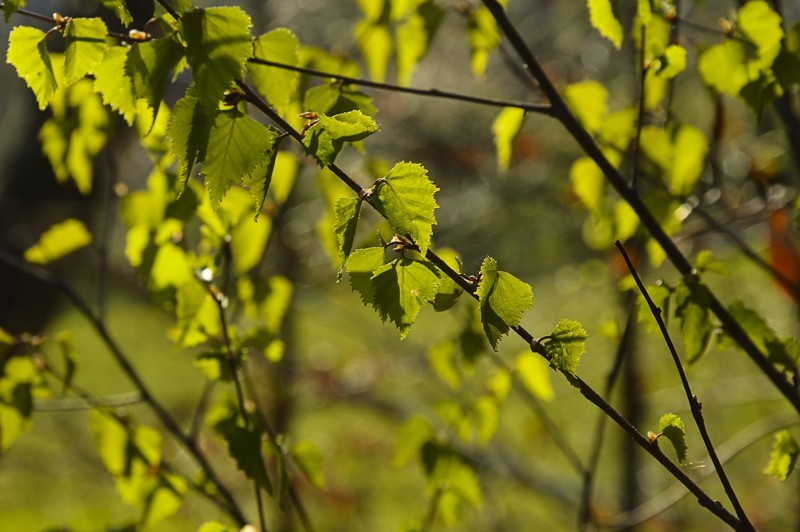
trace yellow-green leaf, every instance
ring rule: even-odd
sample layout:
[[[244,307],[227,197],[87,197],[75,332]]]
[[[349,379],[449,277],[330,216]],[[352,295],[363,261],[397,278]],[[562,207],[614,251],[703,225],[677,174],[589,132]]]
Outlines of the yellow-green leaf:
[[[95,65],[102,59],[106,46],[105,38],[108,30],[101,18],[72,18],[68,22],[64,31],[65,43],[64,83],[68,86],[82,78],[88,73],[92,72]]]
[[[571,109],[582,124],[590,133],[594,133],[598,131],[602,125],[603,119],[607,112],[608,91],[601,83],[589,80],[572,84],[567,86],[564,91],[564,96]]]
[[[768,465],[764,468],[764,473],[785,481],[793,471],[795,467],[797,459],[800,454],[800,447],[789,431],[785,430],[781,430],[774,435],[773,446]]]
[[[608,39],[617,49],[621,48],[623,40],[624,30],[620,20],[618,4],[616,0],[588,0],[587,3],[589,11],[591,24],[600,34]]]
[[[519,132],[524,122],[526,114],[523,109],[509,107],[503,109],[493,122],[492,128],[497,155],[497,160],[498,168],[502,171],[508,170],[512,153],[512,144]]]
[[[83,223],[76,219],[68,219],[53,226],[44,233],[37,244],[26,250],[24,256],[27,261],[39,264],[47,264],[90,244],[92,240],[92,236]]]
[[[7,62],[15,67],[19,76],[24,80],[34,93],[40,110],[45,109],[53,96],[58,86],[45,40],[45,33],[35,28],[24,26],[19,26],[13,29],[9,37],[9,43],[7,55]]]

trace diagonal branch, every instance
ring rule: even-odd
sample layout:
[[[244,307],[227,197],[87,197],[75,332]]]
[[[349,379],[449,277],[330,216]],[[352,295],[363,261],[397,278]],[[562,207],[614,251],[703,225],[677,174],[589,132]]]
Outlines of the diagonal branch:
[[[615,245],[620,252],[636,284],[646,301],[650,310],[656,321],[675,364],[677,370],[690,407],[691,412],[716,471],[728,497],[735,509],[743,525],[751,529],[752,527],[721,464],[707,430],[702,412],[702,404],[692,392],[690,385],[675,347],[667,330],[666,324],[661,316],[662,312],[660,308],[656,306],[639,276],[622,244],[618,240]]]
[[[497,0],[482,0],[494,17],[498,25],[524,63],[525,67],[530,70],[550,102],[554,115],[568,131],[587,155],[596,163],[612,186],[627,203],[633,208],[643,225],[657,242],[682,276],[691,277],[695,274],[693,266],[663,229],[658,221],[636,192],[603,153],[592,137],[570,110],[557,88],[546,74]],[[743,328],[722,303],[713,293],[709,292],[709,307],[720,321],[727,334],[737,343],[798,412],[800,412],[800,395],[789,380],[770,364],[766,357],[753,342]]]

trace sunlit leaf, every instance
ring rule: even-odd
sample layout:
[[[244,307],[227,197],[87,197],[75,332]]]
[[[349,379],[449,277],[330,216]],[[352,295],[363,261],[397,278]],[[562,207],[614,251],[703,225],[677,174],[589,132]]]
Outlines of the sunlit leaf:
[[[185,94],[174,106],[171,113],[167,131],[167,135],[172,153],[178,158],[179,164],[180,190],[185,186],[191,173],[192,168],[195,163],[204,159],[212,121],[208,114],[204,111],[197,95],[197,89],[193,83],[187,90]]]
[[[800,447],[789,431],[782,430],[775,433],[772,449],[768,465],[764,468],[764,473],[784,481],[790,476],[795,467],[797,459],[800,454]]]
[[[153,117],[150,126],[154,122],[160,106],[169,73],[177,64],[183,56],[184,51],[182,45],[170,38],[162,38],[140,43],[130,49],[125,65],[125,73],[131,80],[135,97],[145,99],[152,112]]]
[[[4,361],[3,374],[0,378],[0,452],[7,450],[14,441],[26,430],[30,427],[33,404],[32,385],[36,378],[37,371],[32,359],[28,357],[12,357]]]
[[[586,157],[582,157],[573,162],[570,172],[570,181],[572,185],[572,189],[577,196],[590,212],[598,216],[603,214],[603,210],[606,184],[604,175],[595,162],[590,158]]]
[[[438,312],[446,311],[453,307],[463,293],[463,289],[451,278],[442,272],[442,281],[437,290],[437,294],[433,304],[434,309]],[[457,253],[450,248],[441,248],[436,250],[438,256],[455,271],[460,273],[459,257]]]
[[[608,90],[601,84],[595,81],[585,81],[568,85],[564,90],[564,96],[571,109],[582,124],[590,133],[595,133],[600,129],[604,117],[607,112],[607,108]]]
[[[673,78],[683,71],[686,67],[687,50],[679,45],[669,45],[664,52],[658,59],[659,64],[656,69],[657,75],[664,78],[669,79]]]
[[[17,26],[10,33],[7,57],[7,62],[15,67],[19,76],[24,80],[34,93],[40,110],[45,109],[53,96],[58,86],[49,53],[46,47],[45,33],[35,28],[24,26]],[[5,14],[8,19],[8,9]],[[4,7],[10,5],[6,3]]]
[[[498,270],[497,262],[490,257],[486,257],[481,267],[481,280],[476,293],[480,298],[481,320],[484,331],[492,347],[496,350],[501,337],[508,332],[510,327],[519,325],[522,314],[532,306],[533,300],[533,294],[530,286],[508,273]]]
[[[291,454],[294,461],[312,485],[319,489],[324,489],[326,484],[324,469],[324,458],[318,447],[314,443],[307,440],[302,440],[294,444],[291,448]]]
[[[668,179],[668,184],[670,192],[680,197],[687,195],[692,191],[702,175],[705,164],[705,157],[708,150],[708,143],[704,134],[696,127],[686,124],[682,124],[675,133],[673,139],[673,153],[681,155],[672,159]]]
[[[431,0],[419,3],[415,11],[408,16],[395,30],[398,80],[401,85],[406,85],[410,84],[414,70],[417,64],[425,55],[444,15],[444,10]]]
[[[303,142],[309,154],[313,156],[322,167],[332,163],[343,147],[345,142],[352,142],[364,139],[378,130],[377,124],[368,116],[357,110],[331,116],[321,115],[316,123],[309,128],[304,137]]]
[[[47,264],[88,245],[92,242],[92,235],[81,221],[76,219],[69,219],[54,225],[43,234],[37,244],[26,250],[24,257],[29,262],[40,264]]]
[[[439,190],[430,179],[424,167],[416,163],[400,162],[395,165],[386,176],[377,182],[371,197],[376,208],[391,224],[400,233],[410,236],[419,247],[420,254],[424,256],[431,243],[432,227],[435,223],[434,211],[438,206],[433,195]]]
[[[540,399],[550,401],[556,396],[551,384],[549,364],[541,357],[529,352],[521,353],[515,360],[514,365],[514,370],[527,390]]]
[[[107,49],[103,58],[94,68],[95,79],[94,84],[95,91],[101,94],[103,102],[121,115],[129,125],[133,124],[137,109],[131,78],[124,74],[128,57],[129,49],[121,46],[115,46]]]
[[[215,108],[223,96],[224,91],[229,89],[234,80],[242,78],[245,74],[246,60],[253,55],[253,47],[249,30],[252,24],[249,16],[240,7],[213,7],[205,9],[197,9],[186,12],[181,19],[181,28],[187,45],[186,58],[191,67],[200,102],[206,108]]]
[[[490,11],[484,6],[480,6],[469,11],[467,22],[467,36],[471,54],[471,67],[474,74],[480,78],[484,75],[490,54],[500,45],[501,39],[500,31],[494,18]],[[505,5],[505,0],[500,0],[499,3]]]
[[[621,48],[624,31],[620,18],[618,5],[616,0],[587,0],[591,24],[600,34],[608,39],[617,49]]]
[[[492,125],[492,129],[494,136],[494,141],[497,153],[498,167],[501,171],[507,170],[511,161],[512,149],[512,144],[519,132],[524,122],[526,114],[523,109],[515,108],[504,108],[495,119]]]
[[[721,43],[713,46],[704,51],[700,56],[698,64],[698,69],[705,83],[719,92],[736,96],[740,91],[750,80],[747,67],[745,50],[741,43],[731,38]]]
[[[372,278],[372,284],[374,288],[374,298],[373,305],[383,321],[391,320],[400,331],[401,339],[406,337],[421,308],[434,299],[436,295],[436,290],[441,281],[438,272],[434,266],[428,262],[405,258],[401,258],[383,266],[375,272]]]
[[[569,375],[575,375],[582,356],[585,352],[588,335],[582,325],[574,320],[561,320],[544,344],[546,352],[550,358],[551,366]]]
[[[334,230],[337,240],[340,255],[343,262],[346,261],[352,250],[356,231],[360,215],[362,199],[358,198],[341,198],[336,202],[335,211],[336,220]]]
[[[94,0],[95,2],[99,2],[106,8],[112,11],[123,25],[127,26],[133,22],[133,18],[127,8],[124,0]]]
[[[452,389],[459,389],[461,384],[461,377],[458,369],[456,349],[455,343],[451,340],[444,340],[432,345],[428,351],[428,358],[431,368],[438,377]]]
[[[372,104],[372,98],[359,90],[354,86],[340,83],[335,80],[329,83],[313,87],[306,91],[303,102],[303,110],[331,116],[352,111],[359,111],[364,114],[370,116],[374,115],[377,111],[376,107]]]
[[[252,63],[248,63],[247,67],[254,85],[274,108],[285,111],[300,82],[300,73],[289,70]],[[293,66],[297,65],[299,61],[299,42],[296,36],[289,30],[285,28],[278,28],[254,39],[254,57]]]
[[[356,24],[354,28],[354,34],[355,40],[366,63],[371,78],[376,81],[384,81],[388,65],[393,49],[392,37],[388,24],[367,20],[363,20]]]
[[[759,67],[764,68],[771,66],[781,49],[781,42],[784,36],[781,16],[770,8],[769,4],[763,0],[751,0],[743,4],[738,13],[736,29],[742,32],[748,41],[756,45],[759,57]]]
[[[685,430],[683,422],[680,417],[674,414],[665,414],[660,418],[659,425],[660,434],[667,438],[671,442],[675,449],[679,462],[683,463],[686,459],[687,447],[685,439]]]
[[[100,61],[106,48],[106,41],[107,27],[101,18],[72,18],[67,23],[64,31],[65,43],[64,84],[69,85],[82,78],[88,73],[93,71],[94,66]]]
[[[499,424],[499,411],[497,403],[491,396],[481,396],[475,403],[473,407],[473,413],[479,444],[485,445],[489,442],[496,432]]]

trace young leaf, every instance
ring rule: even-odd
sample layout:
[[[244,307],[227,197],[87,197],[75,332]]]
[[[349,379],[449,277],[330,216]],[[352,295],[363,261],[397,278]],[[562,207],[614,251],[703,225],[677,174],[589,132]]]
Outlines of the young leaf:
[[[179,191],[183,190],[191,174],[192,167],[195,163],[204,159],[212,121],[204,110],[199,101],[196,86],[191,84],[185,94],[175,105],[172,110],[167,130],[167,135],[172,153],[178,158],[179,164],[178,174],[180,179]]]
[[[421,308],[435,298],[437,288],[441,281],[437,269],[429,262],[405,258],[401,258],[385,265],[375,272],[372,278],[374,293],[373,307],[377,310],[383,321],[391,320],[400,331],[402,339],[406,337]]]
[[[770,67],[780,51],[782,39],[784,35],[781,16],[770,8],[769,4],[763,0],[750,0],[744,4],[738,13],[736,29],[742,32],[748,41],[756,45],[759,58],[758,65],[762,70]]]
[[[125,5],[125,0],[94,0],[95,2],[99,2],[106,8],[112,11],[122,24],[127,26],[133,22],[133,18]]]
[[[486,257],[481,267],[481,280],[476,292],[480,299],[481,321],[486,335],[492,347],[496,350],[500,338],[508,332],[510,327],[517,326],[520,322],[522,314],[532,306],[533,300],[533,294],[530,286],[508,273],[498,270],[497,262],[490,257]]]
[[[744,47],[741,43],[732,39],[728,39],[722,43],[710,47],[701,54],[698,63],[698,69],[705,83],[720,93],[724,93],[735,96],[739,94],[740,90],[749,82],[749,78]]]
[[[181,26],[187,46],[186,54],[187,60],[192,70],[200,101],[205,108],[214,108],[222,98],[225,90],[229,89],[233,81],[244,77],[247,58],[252,57],[253,47],[249,30],[252,25],[250,17],[239,7],[213,7],[205,9],[196,9],[185,13],[181,19]]]
[[[702,175],[705,164],[705,157],[708,150],[708,143],[705,136],[700,130],[693,126],[687,124],[683,124],[674,132],[672,152],[680,155],[671,160],[671,164],[669,168],[668,185],[671,193],[678,196],[686,196],[692,191]]]
[[[785,430],[781,430],[775,434],[769,462],[765,468],[764,473],[785,481],[793,471],[795,467],[797,459],[800,454],[800,447],[789,431]]]
[[[217,207],[231,185],[240,182],[253,172],[266,156],[279,136],[277,130],[265,126],[235,108],[216,112],[209,134],[204,164],[202,169],[213,207]]]
[[[303,142],[307,149],[307,152],[315,158],[320,166],[324,167],[333,162],[343,147],[345,142],[351,142],[362,140],[377,131],[378,127],[374,120],[359,111],[352,111],[331,116],[321,115],[316,123],[309,128],[304,137]]]
[[[585,330],[581,324],[575,321],[566,319],[559,322],[544,345],[547,354],[549,354],[551,366],[566,374],[574,376],[575,375],[582,356],[585,351],[585,346],[588,336]]]
[[[499,424],[499,411],[497,402],[491,396],[483,395],[474,403],[472,414],[475,420],[475,427],[477,431],[478,441],[479,445],[486,445],[496,432]]]
[[[704,354],[708,346],[714,327],[710,320],[709,309],[709,298],[708,289],[702,284],[695,282],[681,282],[678,287],[676,293],[676,305],[675,314],[681,321],[681,331],[683,336],[685,355],[689,362],[694,362]]]
[[[39,242],[25,251],[24,258],[29,262],[40,264],[47,264],[90,244],[92,240],[92,236],[83,223],[76,219],[69,219],[52,226],[41,236]]]
[[[184,53],[183,47],[177,42],[169,37],[138,43],[129,51],[125,65],[125,73],[131,80],[135,97],[145,99],[152,112],[153,117],[150,126],[153,124],[160,106],[165,86],[169,72],[178,64]]]
[[[547,362],[541,357],[529,352],[524,352],[517,357],[514,363],[514,369],[525,388],[538,398],[546,401],[550,401],[556,396],[551,384],[549,370]]]
[[[384,261],[385,251],[383,247],[371,247],[354,250],[347,258],[345,268],[348,273],[367,273],[371,274],[377,270],[384,266]]]
[[[359,220],[362,200],[359,198],[340,198],[337,202],[335,208],[335,213],[336,219],[334,229],[336,236],[340,255],[343,265],[352,251],[357,225]]]
[[[589,0],[587,1],[591,24],[602,36],[607,38],[618,49],[620,49],[623,41],[624,30],[620,20],[619,11],[617,0]]]
[[[303,110],[328,115],[334,115],[354,111],[360,111],[367,116],[372,116],[378,111],[372,103],[372,97],[358,90],[355,86],[340,83],[335,80],[329,83],[313,87],[306,91],[303,101]]]
[[[95,79],[94,84],[95,91],[101,94],[104,103],[120,114],[128,124],[132,126],[137,110],[136,101],[131,80],[125,73],[125,67],[130,50],[122,46],[115,46],[107,49],[104,57],[94,68]]]
[[[15,67],[19,76],[24,80],[34,93],[40,110],[45,110],[58,87],[49,53],[46,48],[45,33],[35,28],[24,26],[18,26],[12,30],[10,35],[7,56],[7,62]]]
[[[107,27],[101,18],[72,18],[68,22],[64,31],[65,45],[64,82],[67,87],[80,79],[93,70],[94,66],[100,61],[106,48],[106,41]]]
[[[475,76],[482,77],[485,72],[489,57],[492,51],[498,47],[501,41],[501,36],[500,31],[492,14],[484,5],[471,10],[468,14],[467,27],[467,36],[471,54],[471,67]],[[499,3],[505,5],[506,0],[500,0]]]
[[[413,457],[419,453],[425,443],[434,437],[435,433],[432,423],[426,418],[420,416],[416,416],[407,420],[398,431],[397,440],[394,453],[392,460],[392,464],[396,467],[402,466],[409,462]]]
[[[434,311],[441,312],[449,310],[458,300],[463,292],[463,289],[452,279],[448,276],[442,274],[442,281],[437,290],[437,294],[433,304]],[[449,248],[442,248],[437,250],[438,256],[456,272],[460,272],[459,258],[458,254],[453,250]]]
[[[428,351],[428,358],[431,368],[438,377],[453,390],[458,390],[461,385],[461,378],[457,363],[456,345],[454,341],[450,340],[444,340],[432,345]]]
[[[285,110],[298,87],[301,73],[254,63],[248,63],[247,67],[254,84],[258,90],[272,106],[279,110]],[[254,44],[254,58],[272,61],[294,66],[299,63],[299,42],[296,36],[289,30],[285,28],[278,28],[255,39]]]
[[[298,442],[291,447],[291,454],[294,461],[312,485],[319,489],[324,489],[326,484],[324,470],[324,457],[316,445],[312,442],[305,440]]]
[[[391,33],[387,24],[371,20],[362,20],[355,25],[354,32],[355,40],[366,63],[372,79],[378,81],[384,81],[386,72],[393,47]]]
[[[427,171],[421,164],[402,162],[395,165],[386,176],[376,183],[372,197],[376,209],[384,216],[397,231],[411,237],[419,247],[420,254],[424,256],[431,242],[432,227],[435,223],[434,211],[438,206],[433,195],[439,190],[427,176]]]
[[[572,185],[572,190],[585,206],[590,213],[596,216],[602,216],[604,212],[604,203],[606,183],[605,178],[602,172],[595,162],[590,157],[583,157],[574,161],[570,170],[570,181]]]
[[[3,374],[0,378],[0,452],[5,451],[22,433],[30,427],[30,420],[33,409],[33,383],[37,375],[37,371],[32,358],[15,356],[5,360]]]
[[[680,417],[674,414],[665,414],[660,418],[659,425],[660,434],[666,437],[672,444],[676,451],[679,462],[683,463],[686,459],[687,447],[685,440],[685,430],[683,422]]]
[[[603,119],[607,112],[608,91],[601,83],[594,81],[584,81],[582,82],[574,83],[567,86],[564,91],[564,96],[569,106],[586,129],[591,133],[597,132],[603,124]]]
[[[406,85],[410,84],[415,67],[426,54],[445,12],[431,0],[426,0],[418,3],[414,12],[408,15],[407,19],[395,29],[397,75],[400,85]],[[393,9],[396,4],[392,3]]]
[[[274,128],[268,127],[271,133],[277,134],[262,160],[251,173],[243,178],[242,185],[248,188],[250,194],[255,200],[255,211],[254,220],[257,221],[262,210],[268,191],[269,191],[278,158],[280,154],[279,148],[284,136],[280,135]]]
[[[492,127],[498,162],[497,163],[500,171],[504,171],[508,169],[510,163],[512,152],[512,144],[519,132],[524,122],[526,114],[523,109],[515,108],[504,108],[493,122]]]

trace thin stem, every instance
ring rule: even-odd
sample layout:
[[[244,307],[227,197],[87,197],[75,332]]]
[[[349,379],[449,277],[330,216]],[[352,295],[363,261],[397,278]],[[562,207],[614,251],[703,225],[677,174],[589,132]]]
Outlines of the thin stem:
[[[552,115],[550,106],[545,104],[531,104],[523,102],[502,100],[468,95],[435,89],[421,89],[351,77],[304,67],[296,66],[255,57],[247,60],[252,63],[283,69],[318,77],[331,78],[343,83],[368,87],[395,92],[412,94],[422,96],[448,99],[498,107],[511,107],[523,109],[529,112],[547,115]]]
[[[624,430],[646,451],[696,496],[700,505],[708,509],[722,520],[734,528],[738,528],[740,524],[739,520],[731,514],[720,504],[709,496],[626,419],[586,383],[576,375],[564,374],[568,381],[580,391],[585,398],[598,407]],[[289,124],[241,80],[236,82],[243,91],[247,100],[263,112],[285,131],[302,144],[302,135]],[[479,299],[475,292],[475,286],[454,270],[429,248],[424,256],[474,298]],[[533,335],[521,326],[515,326],[510,328],[527,343],[533,351],[550,361],[549,356]],[[364,189],[334,163],[326,167],[340,178],[347,186],[357,193]],[[367,197],[364,201],[374,207]],[[560,99],[562,107],[566,105]]]
[[[249,523],[232,494],[213,469],[196,441],[183,433],[178,424],[159,401],[155,398],[122,349],[108,330],[104,322],[97,317],[88,304],[65,280],[42,267],[24,262],[4,249],[0,249],[0,261],[21,272],[59,289],[89,322],[101,338],[123,372],[139,391],[142,399],[154,412],[167,431],[175,437],[189,453],[221,495],[224,501],[221,505],[240,527]]]
[[[681,361],[676,349],[667,330],[666,324],[661,316],[662,312],[660,308],[656,306],[643,283],[622,244],[618,240],[615,245],[620,252],[627,266],[657,323],[674,362],[689,404],[691,412],[704,443],[726,493],[733,506],[744,528],[754,529],[741,505],[717,455],[707,430],[702,412],[702,406],[696,395],[693,394]]]
[[[606,157],[592,137],[569,109],[565,101],[533,55],[497,0],[482,0],[494,17],[502,32],[508,39],[524,63],[526,68],[530,69],[551,104],[555,116],[573,137],[586,154],[598,165],[611,185],[636,213],[643,225],[664,251],[666,255],[683,277],[692,277],[695,273],[692,265],[664,230],[655,216],[640,198],[634,189],[629,186],[625,179]],[[717,316],[726,332],[746,353],[798,412],[800,412],[800,395],[794,387],[767,359],[738,322],[716,296],[709,291],[709,308]]]

